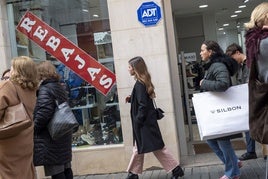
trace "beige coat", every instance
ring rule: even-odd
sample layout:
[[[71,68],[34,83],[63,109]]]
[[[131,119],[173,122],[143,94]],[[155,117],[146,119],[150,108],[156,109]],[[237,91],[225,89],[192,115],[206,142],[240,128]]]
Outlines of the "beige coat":
[[[0,140],[0,179],[35,179],[35,172],[33,164],[33,123],[32,126],[26,129],[16,136],[6,139]],[[1,121],[5,110],[8,106],[12,106],[18,104],[19,102],[15,89],[11,82],[9,80],[7,81],[0,82],[0,119]],[[24,90],[17,85],[18,93],[26,108],[32,119],[34,118],[32,116],[36,100],[36,92],[34,91]]]

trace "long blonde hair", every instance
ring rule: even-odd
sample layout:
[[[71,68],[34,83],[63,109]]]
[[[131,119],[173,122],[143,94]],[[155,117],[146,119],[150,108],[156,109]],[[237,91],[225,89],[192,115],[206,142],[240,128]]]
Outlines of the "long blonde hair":
[[[268,2],[264,2],[255,7],[251,14],[251,17],[249,22],[244,24],[244,25],[246,29],[247,30],[251,29],[255,27],[261,28],[265,25],[268,25],[264,22],[266,21],[267,24],[268,21]]]
[[[156,94],[155,96],[154,85],[152,83],[150,73],[148,71],[147,67],[143,58],[139,56],[138,56],[129,60],[129,64],[133,69],[135,73],[134,77],[139,81],[143,83],[146,87],[147,93],[149,94],[150,98],[155,98]]]
[[[38,81],[36,65],[35,63],[30,57],[26,56],[20,56],[12,59],[12,73],[10,77],[10,80],[18,84],[24,89],[34,90],[37,89],[38,85]]]

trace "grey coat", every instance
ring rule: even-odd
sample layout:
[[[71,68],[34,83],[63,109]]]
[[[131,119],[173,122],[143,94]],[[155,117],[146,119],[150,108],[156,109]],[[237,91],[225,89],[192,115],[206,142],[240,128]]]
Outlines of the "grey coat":
[[[231,85],[231,81],[229,73],[227,67],[221,62],[215,62],[214,64],[213,62],[206,72],[202,83],[200,89],[202,90],[209,91],[213,91],[222,92],[228,89]]]

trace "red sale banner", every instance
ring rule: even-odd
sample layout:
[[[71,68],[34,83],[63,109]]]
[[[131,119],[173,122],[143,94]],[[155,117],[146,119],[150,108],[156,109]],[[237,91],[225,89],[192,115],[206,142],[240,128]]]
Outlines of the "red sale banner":
[[[103,94],[106,95],[110,90],[114,84],[116,80],[115,74],[95,59],[66,38],[36,16],[28,11],[21,19],[17,26],[17,30],[26,35],[30,39],[37,44],[42,48],[60,61],[72,70],[82,78],[86,81],[91,84]]]

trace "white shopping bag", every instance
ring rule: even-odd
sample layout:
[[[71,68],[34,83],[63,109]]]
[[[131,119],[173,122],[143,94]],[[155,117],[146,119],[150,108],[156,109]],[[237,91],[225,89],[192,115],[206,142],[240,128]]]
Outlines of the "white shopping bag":
[[[192,99],[197,120],[198,127],[200,135],[201,140],[205,140],[210,139],[227,136],[231,134],[235,134],[240,132],[249,131],[248,112],[248,84],[243,84],[241,85],[233,86],[224,92],[206,92],[194,94]]]

